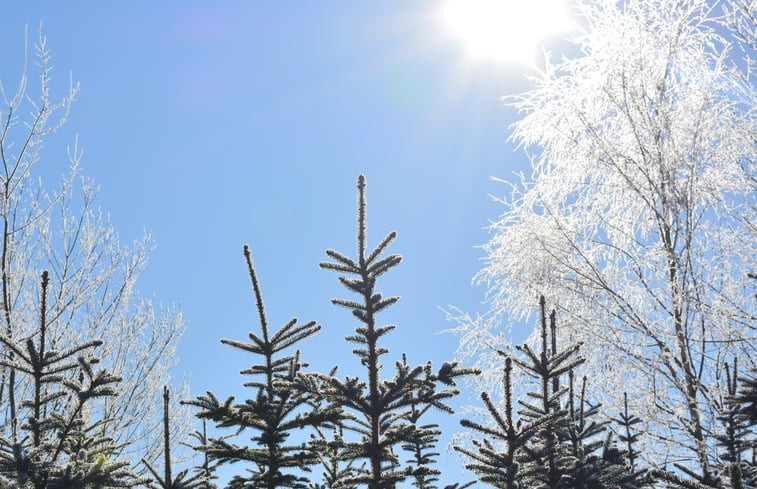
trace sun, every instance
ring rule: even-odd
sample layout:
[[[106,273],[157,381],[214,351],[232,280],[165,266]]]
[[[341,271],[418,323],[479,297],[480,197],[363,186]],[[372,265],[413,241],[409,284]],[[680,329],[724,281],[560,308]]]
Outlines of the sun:
[[[463,40],[472,56],[478,58],[503,60],[530,63],[542,42],[548,37],[566,31],[570,26],[570,20],[564,0],[448,0],[444,3],[442,14],[444,21],[456,36]]]

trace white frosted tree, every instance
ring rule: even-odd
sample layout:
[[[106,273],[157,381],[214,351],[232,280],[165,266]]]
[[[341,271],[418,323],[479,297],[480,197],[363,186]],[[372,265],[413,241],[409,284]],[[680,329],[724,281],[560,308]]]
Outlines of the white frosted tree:
[[[577,5],[582,32],[575,38],[581,54],[550,64],[533,78],[534,87],[524,94],[504,99],[523,115],[513,126],[512,139],[530,152],[533,174],[513,184],[502,215],[491,227],[493,236],[485,246],[487,262],[477,278],[488,287],[489,314],[479,318],[459,316],[460,354],[490,373],[480,379],[491,386],[500,381],[491,346],[506,348],[505,322],[523,319],[540,293],[554,301],[567,326],[564,341],[582,341],[593,398],[603,400],[608,415],[623,411],[624,392],[628,392],[629,408],[646,423],[641,452],[658,464],[683,461],[699,472],[707,472],[718,461],[715,436],[719,430],[715,407],[725,389],[723,362],[738,357],[741,364],[754,367],[756,317],[753,284],[746,275],[757,268],[756,98],[749,69],[753,64],[754,1],[715,4],[704,0],[581,0]]]
[[[11,341],[22,341],[35,334],[39,305],[37,280],[42,270],[49,270],[51,280],[48,292],[48,348],[60,350],[95,339],[103,341],[98,351],[103,367],[122,379],[117,395],[98,398],[92,411],[98,418],[97,428],[102,435],[112,438],[121,455],[136,464],[142,457],[154,462],[161,452],[161,390],[170,380],[170,369],[174,362],[174,350],[183,328],[181,316],[177,311],[156,307],[151,300],[140,298],[135,289],[136,278],[145,265],[151,246],[150,237],[146,236],[129,246],[121,244],[113,226],[95,203],[96,189],[91,181],[81,175],[79,166],[82,154],[76,144],[67,152],[70,167],[60,169],[66,176],[52,188],[41,179],[58,171],[52,162],[61,160],[42,145],[65,123],[78,88],[72,81],[64,96],[55,101],[51,93],[51,65],[45,39],[41,33],[36,48],[35,70],[24,66],[17,87],[9,91],[7,85],[0,83],[0,198],[0,320],[3,335]],[[0,430],[5,436],[13,427],[22,399],[28,397],[29,384],[11,368],[3,366],[0,370]],[[188,432],[191,426],[186,408],[176,405],[177,436]],[[38,73],[38,90],[27,90],[30,70]],[[4,347],[0,352],[11,365],[14,353]]]

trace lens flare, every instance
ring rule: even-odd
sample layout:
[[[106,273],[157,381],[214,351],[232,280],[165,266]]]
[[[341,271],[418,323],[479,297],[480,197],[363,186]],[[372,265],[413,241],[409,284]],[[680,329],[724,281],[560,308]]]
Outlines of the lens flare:
[[[531,61],[544,39],[570,28],[570,19],[563,0],[448,0],[444,5],[442,14],[445,22],[456,36],[463,40],[472,56],[480,58],[500,59],[524,62]]]

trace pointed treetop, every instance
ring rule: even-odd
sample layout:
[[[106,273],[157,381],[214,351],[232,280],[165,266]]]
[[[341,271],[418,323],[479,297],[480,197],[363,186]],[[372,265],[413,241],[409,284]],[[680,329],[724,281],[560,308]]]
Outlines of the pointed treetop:
[[[358,191],[358,257],[361,267],[365,262],[366,220],[366,205],[365,192],[366,184],[364,174],[359,174],[357,185]]]
[[[261,327],[265,341],[268,341],[268,328],[262,295],[257,277],[254,267],[250,249],[248,245],[243,245],[243,252],[247,265],[255,296],[256,304],[259,316]]]

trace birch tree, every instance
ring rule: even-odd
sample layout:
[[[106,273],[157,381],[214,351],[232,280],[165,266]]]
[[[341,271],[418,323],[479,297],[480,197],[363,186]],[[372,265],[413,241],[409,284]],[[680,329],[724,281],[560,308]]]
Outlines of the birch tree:
[[[757,195],[755,155],[755,96],[750,68],[753,64],[754,3],[736,1],[722,6],[703,0],[584,0],[577,3],[583,31],[575,39],[581,55],[550,63],[534,77],[531,91],[503,99],[523,115],[513,126],[512,139],[530,152],[532,175],[520,175],[503,201],[505,212],[491,225],[492,238],[484,247],[487,263],[477,278],[488,287],[489,314],[479,318],[460,317],[461,355],[490,373],[480,378],[491,387],[497,383],[500,372],[490,369],[494,348],[509,348],[501,324],[525,318],[534,299],[542,294],[559,299],[559,313],[569,325],[564,340],[584,342],[585,369],[590,378],[605,379],[590,396],[603,401],[606,412],[623,412],[623,393],[627,390],[629,409],[644,421],[641,452],[657,463],[682,462],[705,474],[716,461],[716,403],[725,393],[724,361],[737,357],[743,366],[754,367],[756,317],[753,285],[746,275],[757,268]]]
[[[136,293],[135,283],[152,245],[148,235],[128,246],[121,243],[111,223],[95,203],[97,190],[93,182],[82,176],[80,169],[82,153],[75,142],[68,150],[69,168],[60,169],[66,175],[56,187],[42,181],[41,175],[51,175],[58,171],[53,162],[65,160],[43,146],[66,121],[79,86],[71,80],[67,92],[60,98],[53,97],[51,60],[44,37],[40,33],[33,68],[24,67],[15,90],[0,82],[0,200],[0,292],[2,334],[9,342],[22,341],[34,335],[39,301],[36,282],[42,270],[49,270],[47,341],[51,350],[62,350],[95,338],[104,342],[98,350],[104,368],[122,379],[118,395],[97,398],[92,411],[100,417],[99,429],[104,436],[112,438],[121,455],[136,463],[143,457],[151,461],[160,455],[161,412],[160,403],[162,386],[169,382],[174,350],[183,327],[180,314],[171,310],[162,310]],[[27,397],[31,386],[12,369],[14,352],[7,348],[1,348],[5,366],[0,369],[0,428],[6,436],[15,423],[19,400]],[[186,407],[175,407],[179,435],[188,429]],[[27,74],[37,74],[37,89],[29,89],[31,81]]]

